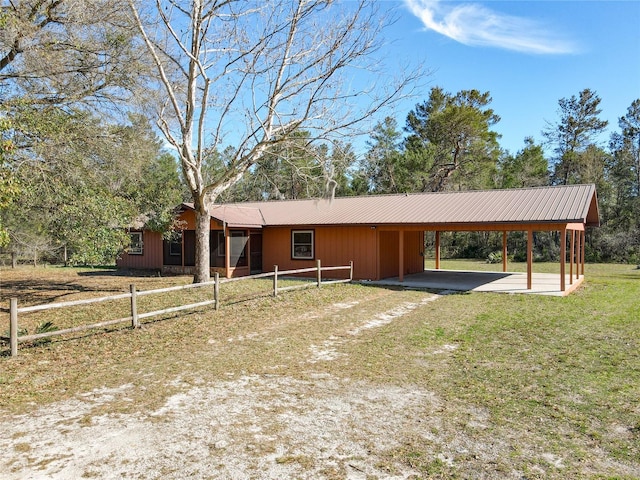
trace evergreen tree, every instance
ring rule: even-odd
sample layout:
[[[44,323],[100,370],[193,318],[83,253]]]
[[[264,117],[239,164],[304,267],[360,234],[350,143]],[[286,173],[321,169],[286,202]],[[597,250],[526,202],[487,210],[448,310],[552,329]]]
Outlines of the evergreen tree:
[[[525,140],[525,147],[514,156],[507,153],[503,154],[499,162],[496,187],[501,188],[514,188],[531,187],[548,185],[549,181],[548,163],[544,156],[544,152],[541,145],[536,145],[532,137],[527,137]]]
[[[407,174],[403,160],[401,151],[402,133],[398,130],[396,121],[390,117],[386,117],[383,121],[376,124],[371,135],[371,140],[367,142],[368,150],[360,167],[360,174],[366,184],[366,191],[363,186],[358,189],[373,193],[399,193],[407,190]]]
[[[627,110],[627,114],[620,118],[618,124],[621,131],[611,134],[610,147],[611,154],[607,169],[607,178],[611,186],[610,211],[607,216],[606,223],[607,230],[613,240],[613,245],[604,246],[609,250],[622,254],[622,260],[630,260],[640,263],[640,99],[635,99]]]
[[[595,143],[597,137],[607,127],[608,122],[599,118],[601,111],[599,107],[601,100],[597,94],[589,89],[583,89],[577,97],[563,98],[559,100],[559,114],[560,118],[557,123],[549,125],[543,132],[548,144],[554,147],[554,160],[552,176],[552,183],[562,185],[580,183],[580,176],[581,154],[585,152],[589,146]]]
[[[488,92],[482,93],[477,90],[460,91],[455,96],[445,92],[440,88],[436,87],[431,90],[429,99],[412,110],[408,115],[405,129],[409,134],[404,143],[405,151],[404,165],[407,171],[411,172],[413,181],[413,190],[424,191],[441,191],[454,188],[462,189],[486,188],[491,182],[499,155],[498,134],[490,129],[499,121],[499,117],[488,107],[492,100]]]

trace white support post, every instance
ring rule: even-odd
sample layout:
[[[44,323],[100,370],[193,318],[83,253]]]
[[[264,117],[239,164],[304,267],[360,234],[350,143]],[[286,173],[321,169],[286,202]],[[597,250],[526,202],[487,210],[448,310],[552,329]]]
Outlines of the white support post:
[[[321,275],[322,277],[321,270],[321,260],[318,259],[317,262],[317,287],[320,288],[321,286]]]

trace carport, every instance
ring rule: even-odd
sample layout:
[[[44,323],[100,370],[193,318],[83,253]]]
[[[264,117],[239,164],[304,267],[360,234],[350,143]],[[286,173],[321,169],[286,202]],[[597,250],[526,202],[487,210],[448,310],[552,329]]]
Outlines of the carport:
[[[442,275],[437,275],[441,267],[440,250],[440,233],[453,231],[480,232],[495,231],[502,232],[502,274],[508,273],[508,257],[507,244],[508,232],[527,232],[527,255],[526,290],[516,286],[518,280],[523,281],[522,274],[497,275],[493,280],[483,272],[457,272],[453,276],[460,285],[472,284],[474,279],[483,278],[488,281],[481,283],[492,287],[477,285],[469,290],[483,288],[508,291],[520,290],[556,292],[561,295],[566,295],[575,289],[584,279],[585,251],[585,231],[587,226],[599,226],[599,217],[595,185],[574,185],[569,186],[544,187],[520,189],[460,192],[427,195],[415,199],[421,202],[416,206],[428,222],[410,225],[409,221],[416,216],[407,212],[405,222],[377,227],[382,231],[388,230],[399,231],[398,260],[398,276],[389,280],[406,285],[420,278],[432,284],[438,277],[442,280],[441,285],[452,284]],[[406,278],[404,233],[417,230],[435,232],[435,272],[426,271]],[[554,275],[556,287],[549,290],[549,275],[533,274],[533,233],[542,231],[558,232],[560,243],[559,275]],[[507,278],[515,285],[511,289],[506,286]]]

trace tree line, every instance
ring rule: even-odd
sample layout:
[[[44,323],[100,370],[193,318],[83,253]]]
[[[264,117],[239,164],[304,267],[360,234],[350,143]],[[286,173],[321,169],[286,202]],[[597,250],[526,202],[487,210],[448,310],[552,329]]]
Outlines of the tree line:
[[[601,118],[600,97],[590,88],[558,101],[558,118],[541,132],[543,141],[537,144],[532,137],[525,138],[523,148],[514,154],[500,147],[498,134],[492,129],[501,119],[490,107],[491,93],[467,90],[453,94],[434,86],[425,101],[417,104],[407,115],[402,128],[396,119],[388,117],[377,123],[371,132],[364,155],[358,159],[350,144],[339,143],[309,150],[306,135],[300,134],[280,149],[269,163],[248,173],[225,197],[225,201],[236,201],[315,197],[329,194],[338,196],[515,188],[578,184],[596,184],[602,227],[588,231],[587,256],[589,261],[640,262],[640,98],[632,102],[605,144],[600,140],[609,123]],[[491,259],[501,248],[501,236],[488,233],[451,233],[444,236],[443,244],[449,255]],[[556,260],[559,254],[558,235],[539,232],[535,239],[535,255],[538,260]],[[517,259],[524,260],[526,240],[523,235],[513,234],[510,240]]]
[[[589,232],[587,255],[592,260],[640,262],[640,99],[631,103],[605,146],[597,141],[608,126],[600,117],[600,97],[589,89],[559,100],[558,119],[544,130],[541,145],[529,137],[515,154],[502,149],[494,126],[501,120],[491,107],[491,93],[468,89],[453,94],[437,86],[402,119],[385,117],[370,130],[364,154],[354,152],[352,135],[382,109],[414,92],[421,69],[408,71],[391,82],[374,56],[389,21],[375,1],[361,0],[342,5],[320,0],[285,0],[269,2],[194,0],[189,2],[117,0],[17,0],[0,5],[0,249],[23,258],[81,264],[109,264],[128,243],[127,229],[145,227],[164,232],[172,231],[174,207],[184,200],[194,202],[198,219],[197,258],[204,258],[195,280],[208,279],[208,206],[211,202],[254,201],[334,196],[525,187],[594,182],[598,190],[602,227]],[[451,234],[444,240],[450,255],[490,257],[499,241],[490,234]],[[536,256],[542,260],[558,257],[557,238],[545,233],[536,235]],[[356,86],[349,80],[354,70],[369,71],[383,79],[379,85]],[[346,108],[352,98],[370,98],[371,102],[356,110]],[[510,249],[517,255],[524,240],[513,234]]]

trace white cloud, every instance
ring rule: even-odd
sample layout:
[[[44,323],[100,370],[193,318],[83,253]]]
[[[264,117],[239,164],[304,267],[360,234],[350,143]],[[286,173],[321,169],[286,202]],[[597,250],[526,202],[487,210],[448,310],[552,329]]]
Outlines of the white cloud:
[[[576,52],[576,46],[566,38],[545,28],[541,23],[525,18],[503,14],[487,8],[477,3],[468,3],[464,4],[448,2],[444,3],[439,0],[404,0],[405,4],[412,13],[421,20],[425,27],[436,32],[469,46],[487,46],[528,53],[541,54],[564,54]]]

